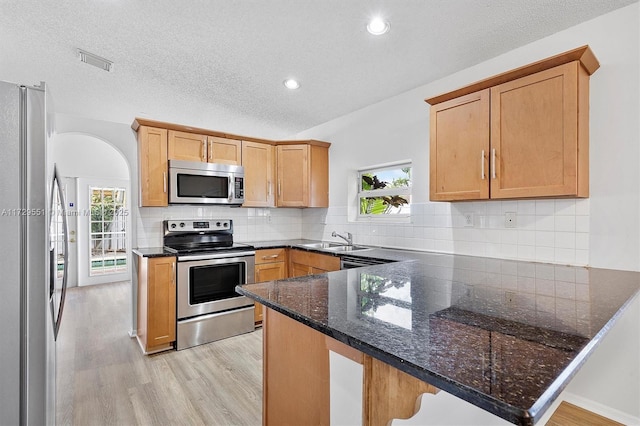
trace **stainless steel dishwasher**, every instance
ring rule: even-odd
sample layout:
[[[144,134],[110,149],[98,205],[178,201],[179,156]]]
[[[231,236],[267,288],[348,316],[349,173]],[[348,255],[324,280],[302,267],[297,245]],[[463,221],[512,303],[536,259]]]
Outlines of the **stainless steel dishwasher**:
[[[375,265],[396,262],[393,260],[381,259],[360,257],[350,256],[341,256],[341,270]]]

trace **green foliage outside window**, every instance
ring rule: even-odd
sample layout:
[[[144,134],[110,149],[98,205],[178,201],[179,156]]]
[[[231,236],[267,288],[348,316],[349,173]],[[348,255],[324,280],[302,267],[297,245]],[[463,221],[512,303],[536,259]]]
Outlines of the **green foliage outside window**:
[[[404,167],[396,169],[379,171],[375,174],[373,173],[361,173],[360,194],[360,215],[383,215],[396,214],[402,211],[402,206],[408,205],[410,201],[411,173],[411,167]],[[385,192],[378,195],[374,195],[376,191]]]

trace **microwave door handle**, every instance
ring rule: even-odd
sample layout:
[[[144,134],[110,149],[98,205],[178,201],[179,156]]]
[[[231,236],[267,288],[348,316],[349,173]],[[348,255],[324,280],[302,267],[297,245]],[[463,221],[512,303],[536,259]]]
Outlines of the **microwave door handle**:
[[[231,201],[233,200],[234,193],[234,189],[233,189],[231,176],[228,176],[228,200]]]

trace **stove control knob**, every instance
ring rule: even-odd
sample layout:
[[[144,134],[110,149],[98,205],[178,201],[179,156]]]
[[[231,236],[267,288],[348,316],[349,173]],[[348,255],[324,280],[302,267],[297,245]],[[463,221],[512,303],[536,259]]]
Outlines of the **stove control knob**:
[[[176,227],[176,224],[174,223],[173,223],[169,226],[173,229],[177,228]]]
[[[217,227],[220,227],[221,225],[220,221],[219,223],[218,221],[216,224]]]
[[[185,223],[183,222],[181,222],[180,225],[181,228],[184,228],[185,227]]]
[[[223,227],[228,228],[228,224],[229,223],[225,222],[223,223]]]

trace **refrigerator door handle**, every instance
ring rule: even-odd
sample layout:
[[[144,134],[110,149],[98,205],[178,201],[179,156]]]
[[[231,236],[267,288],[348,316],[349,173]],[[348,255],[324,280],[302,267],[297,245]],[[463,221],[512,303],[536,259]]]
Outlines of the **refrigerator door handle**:
[[[56,339],[59,331],[66,295],[67,287],[69,250],[68,243],[68,227],[65,201],[64,196],[57,171],[54,165],[54,175],[53,190],[57,189],[59,202],[61,207],[59,213],[57,206],[53,205],[54,201],[54,197],[52,197],[52,206],[51,208],[52,214],[60,214],[62,222],[62,238],[64,254],[63,261],[63,268],[62,285],[59,305],[57,314],[57,318],[54,319],[54,339]],[[55,248],[53,249],[54,257],[52,263],[54,264],[53,271],[53,277],[54,287],[57,276],[57,262]],[[52,306],[55,302],[55,297],[52,296]]]
[[[51,300],[55,290],[55,284],[57,268],[56,267],[56,263],[55,248],[51,248],[49,251],[50,272],[49,281],[49,294],[48,296]]]

